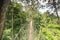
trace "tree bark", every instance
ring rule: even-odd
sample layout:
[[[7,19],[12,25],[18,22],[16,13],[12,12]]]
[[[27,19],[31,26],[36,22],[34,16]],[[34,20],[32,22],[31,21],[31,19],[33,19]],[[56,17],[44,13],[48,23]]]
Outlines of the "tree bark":
[[[10,0],[3,0],[4,2],[5,3],[1,5],[3,5],[0,10],[0,40],[2,40],[2,36],[4,27],[5,20],[5,16],[7,9],[7,8],[9,4]]]
[[[34,29],[33,26],[33,22],[31,18],[31,21],[29,23],[29,36],[28,40],[33,40],[33,33]]]
[[[35,10],[34,6],[35,8],[34,0],[30,0],[32,1],[32,5],[30,7],[29,18],[30,18],[28,31],[29,31],[29,36],[28,40],[34,40],[34,27],[33,23],[34,25],[33,20],[33,15]]]

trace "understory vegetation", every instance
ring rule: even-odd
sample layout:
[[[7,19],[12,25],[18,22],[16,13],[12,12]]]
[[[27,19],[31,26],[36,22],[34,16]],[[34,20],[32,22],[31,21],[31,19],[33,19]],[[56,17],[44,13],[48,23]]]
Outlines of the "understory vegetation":
[[[21,40],[28,40],[28,35],[29,37],[28,30],[29,26],[28,28],[29,24],[30,19],[31,20],[29,15],[29,11],[27,12],[22,10],[22,6],[20,4],[16,3],[14,3],[12,2],[9,6],[8,10],[6,14],[6,19],[5,26],[3,34],[3,38],[1,39],[6,40],[12,40],[12,38],[15,39],[16,40],[20,39]],[[36,40],[60,40],[60,26],[57,22],[58,20],[56,16],[47,12],[46,12],[43,14],[42,14],[38,12],[35,12],[34,10],[34,15],[32,12],[33,16],[32,14],[33,18],[32,16],[33,22],[33,30],[34,28],[33,34],[34,32],[33,39]],[[13,32],[13,33],[12,34],[12,32]],[[13,36],[14,37],[12,37],[12,36]]]

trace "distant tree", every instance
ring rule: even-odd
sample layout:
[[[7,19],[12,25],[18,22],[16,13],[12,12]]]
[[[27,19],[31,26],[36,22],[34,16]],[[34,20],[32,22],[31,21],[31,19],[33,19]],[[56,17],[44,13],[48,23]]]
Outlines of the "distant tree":
[[[42,3],[46,2],[46,4],[45,5],[41,5],[40,3],[40,8],[43,8],[44,10],[44,7],[50,8],[49,10],[49,12],[51,8],[53,10],[54,8],[54,15],[56,13],[58,20],[59,23],[59,16],[58,12],[60,8],[60,0],[39,0],[42,1],[44,2]]]
[[[52,7],[55,8],[55,11],[58,19],[57,23],[59,24],[60,21],[58,13],[58,9],[60,8],[59,4],[60,6],[60,1],[58,0],[48,0],[48,3],[54,6]]]

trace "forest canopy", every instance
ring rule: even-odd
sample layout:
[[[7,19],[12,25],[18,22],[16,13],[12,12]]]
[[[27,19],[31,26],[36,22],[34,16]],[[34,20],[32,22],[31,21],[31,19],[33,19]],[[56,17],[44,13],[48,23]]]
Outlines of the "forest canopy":
[[[4,17],[5,17],[4,21],[5,19],[5,24],[2,25],[4,25],[4,29],[2,30],[4,30],[2,36],[2,38],[0,39],[5,40],[60,40],[60,19],[58,11],[59,11],[60,4],[59,0],[58,1],[54,0],[53,0],[51,4],[51,0],[44,0],[46,1],[39,0],[11,0],[9,4],[8,8]],[[48,8],[54,11],[52,12],[54,13],[51,13],[52,11],[47,10],[44,12],[43,13],[44,9],[45,7],[47,9]],[[46,2],[46,6],[44,3]],[[42,9],[42,13],[41,11]],[[2,27],[1,25],[0,27]]]

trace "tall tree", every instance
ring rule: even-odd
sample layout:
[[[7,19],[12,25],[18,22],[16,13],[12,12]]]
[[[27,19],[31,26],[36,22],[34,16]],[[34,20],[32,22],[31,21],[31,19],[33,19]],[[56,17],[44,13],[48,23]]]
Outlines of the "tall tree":
[[[0,0],[0,40],[2,40],[2,36],[4,27],[5,20],[5,16],[7,9],[7,8],[9,4],[10,0]]]
[[[29,21],[28,21],[28,33],[29,35],[28,35],[28,40],[34,40],[34,37],[33,36],[35,35],[33,33],[34,33],[34,23],[33,23],[33,16],[36,10],[37,11],[36,5],[38,4],[36,3],[38,0],[21,0],[21,1],[25,5],[25,7],[27,7],[27,8],[25,8],[26,11],[29,12]],[[27,4],[28,4],[28,5]],[[27,9],[27,10],[26,9]]]
[[[60,18],[59,20],[58,10],[60,6],[58,5],[60,5],[60,1],[58,0],[50,0],[47,2],[53,5],[53,8],[55,8],[55,11],[58,19],[57,23],[59,24],[60,20],[59,22]]]
[[[37,12],[36,6],[37,2],[36,4],[34,3],[38,1],[34,0],[30,0],[31,3],[32,4],[28,5],[30,9],[29,12],[29,20],[30,18],[28,29],[29,33],[29,37],[28,40],[34,40],[34,27],[33,16],[35,13],[36,10]],[[29,4],[29,1],[28,2]]]

